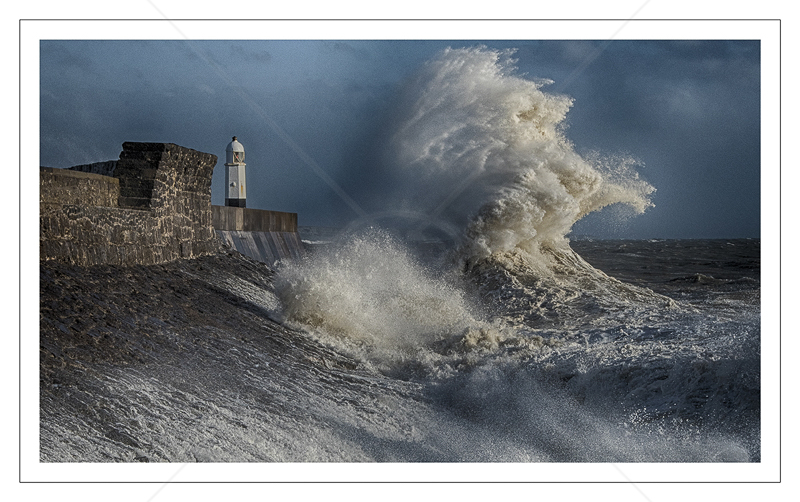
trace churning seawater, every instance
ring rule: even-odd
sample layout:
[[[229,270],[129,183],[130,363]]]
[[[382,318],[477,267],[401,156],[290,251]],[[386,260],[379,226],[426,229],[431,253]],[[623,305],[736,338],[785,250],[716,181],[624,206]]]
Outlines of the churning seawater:
[[[428,398],[494,437],[518,446],[520,459],[551,461],[748,461],[759,459],[759,391],[760,331],[758,241],[632,241],[615,254],[615,243],[573,243],[574,247],[599,257],[600,268],[591,265],[569,245],[568,233],[583,216],[613,204],[627,207],[633,215],[647,210],[654,188],[637,176],[637,160],[623,156],[578,155],[560,129],[572,100],[541,91],[547,83],[515,76],[510,53],[477,48],[448,50],[426,65],[406,86],[384,162],[388,181],[379,197],[386,211],[358,223],[301,261],[281,266],[275,284],[285,322],[314,333],[323,342],[365,361],[384,375],[421,384]],[[643,257],[661,262],[640,270],[635,263]],[[624,271],[624,282],[602,271]]]

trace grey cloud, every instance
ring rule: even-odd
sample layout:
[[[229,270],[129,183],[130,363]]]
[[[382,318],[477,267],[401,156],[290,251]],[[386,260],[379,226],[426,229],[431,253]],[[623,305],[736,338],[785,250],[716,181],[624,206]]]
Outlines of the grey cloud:
[[[57,41],[41,41],[41,63],[42,67],[57,67],[63,70],[77,70],[81,72],[90,72],[94,70],[95,66],[92,60],[79,52],[75,50],[68,49],[65,45]]]
[[[233,58],[242,60],[244,61],[260,63],[269,63],[272,59],[272,55],[267,50],[248,50],[241,45],[232,45],[230,49],[230,53]]]
[[[321,47],[323,51],[331,53],[343,53],[362,58],[370,59],[370,54],[368,51],[354,47],[352,44],[342,41],[322,41]]]

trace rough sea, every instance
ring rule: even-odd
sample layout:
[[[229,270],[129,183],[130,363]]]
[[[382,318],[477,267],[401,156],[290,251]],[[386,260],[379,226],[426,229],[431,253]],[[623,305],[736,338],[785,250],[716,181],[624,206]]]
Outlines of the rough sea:
[[[409,82],[398,105],[397,125],[388,139],[375,195],[382,207],[338,231],[304,236],[310,251],[304,259],[266,266],[233,253],[135,270],[42,266],[41,461],[46,462],[468,462],[537,463],[618,462],[760,462],[761,384],[760,239],[668,240],[594,240],[571,237],[572,226],[586,215],[609,206],[626,207],[633,216],[650,208],[654,188],[638,176],[637,160],[623,155],[577,154],[561,127],[572,100],[542,91],[546,83],[515,76],[507,53],[479,49],[447,50]]]

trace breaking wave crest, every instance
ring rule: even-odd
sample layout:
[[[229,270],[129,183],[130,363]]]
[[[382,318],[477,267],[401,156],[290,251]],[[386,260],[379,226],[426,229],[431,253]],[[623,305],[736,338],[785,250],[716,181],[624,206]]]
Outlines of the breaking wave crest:
[[[449,268],[434,269],[430,260],[423,263],[399,241],[382,232],[373,231],[345,236],[339,244],[295,264],[287,265],[280,273],[276,287],[284,303],[286,319],[382,346],[415,347],[489,320],[521,320],[529,324],[565,309],[595,307],[598,302],[641,300],[669,303],[666,299],[648,291],[623,284],[598,271],[570,249],[567,236],[574,223],[586,215],[613,204],[625,204],[640,214],[653,204],[648,199],[654,188],[638,177],[636,160],[625,156],[579,155],[564,135],[564,122],[573,99],[542,91],[550,82],[517,76],[511,51],[498,51],[477,47],[446,50],[429,62],[402,88],[382,167],[388,176],[378,196],[383,214],[428,214],[428,226],[461,229],[449,253]]]
[[[347,337],[386,349],[410,350],[477,322],[463,291],[452,281],[424,265],[396,239],[384,231],[372,230],[362,235],[349,237],[337,245],[320,251],[300,261],[286,264],[281,269],[275,284],[280,299],[285,306],[284,313],[288,320],[323,329],[332,334]]]
[[[638,162],[630,156],[592,154],[585,158],[577,154],[564,133],[566,115],[573,103],[570,97],[546,93],[544,89],[551,81],[527,79],[516,75],[511,51],[497,51],[479,48],[448,49],[426,65],[404,89],[397,127],[391,138],[389,160],[394,190],[389,199],[395,207],[424,208],[433,219],[442,218],[465,231],[462,253],[465,260],[484,258],[498,252],[518,252],[534,262],[542,244],[552,247],[562,245],[573,224],[588,214],[613,204],[625,204],[639,214],[652,205],[648,197],[655,189],[639,177],[636,169]]]
[[[578,219],[610,205],[622,205],[639,214],[651,206],[653,187],[638,177],[638,161],[625,155],[578,154],[563,133],[571,98],[543,92],[548,82],[516,75],[511,52],[479,48],[449,49],[423,67],[404,87],[382,167],[385,179],[375,196],[381,205],[376,215],[392,216],[395,227],[354,232],[296,262],[282,264],[274,281],[285,322],[299,324],[336,350],[349,353],[385,375],[419,383],[433,402],[477,425],[496,439],[518,444],[535,459],[552,461],[625,459],[630,461],[723,460],[746,461],[756,449],[749,431],[743,441],[721,433],[700,437],[695,404],[697,395],[711,403],[706,383],[728,373],[723,358],[705,366],[697,364],[709,343],[697,327],[705,324],[704,315],[646,288],[623,283],[596,269],[571,249],[567,235]],[[721,389],[718,402],[699,415],[726,417],[735,409],[752,410],[752,384],[745,382],[740,393]],[[446,230],[449,249],[433,260],[426,245],[391,235],[424,235],[424,225]],[[753,431],[749,410],[742,430]],[[741,357],[731,348],[730,361]],[[404,216],[412,231],[402,228]],[[689,382],[668,387],[664,382]]]

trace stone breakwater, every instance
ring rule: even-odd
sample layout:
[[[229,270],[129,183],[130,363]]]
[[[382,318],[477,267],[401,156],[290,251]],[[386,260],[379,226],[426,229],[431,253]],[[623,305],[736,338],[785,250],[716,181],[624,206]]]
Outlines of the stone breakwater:
[[[211,178],[218,157],[169,143],[143,143],[125,142],[119,160],[105,163],[101,166],[78,166],[74,170],[40,168],[40,262],[54,261],[84,266],[105,264],[116,265],[147,265],[163,263],[182,258],[192,258],[220,252],[220,242],[212,225],[211,194]],[[112,172],[111,177],[96,172]]]

